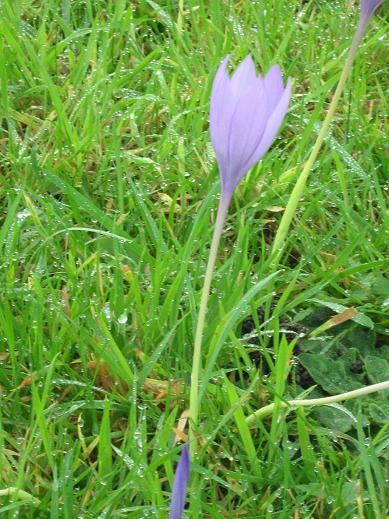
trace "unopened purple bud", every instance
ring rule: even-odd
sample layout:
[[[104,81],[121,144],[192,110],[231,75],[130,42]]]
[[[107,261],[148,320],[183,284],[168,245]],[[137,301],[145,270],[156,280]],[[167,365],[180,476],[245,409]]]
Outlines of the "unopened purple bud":
[[[281,70],[278,65],[274,65],[269,71],[265,77],[257,76],[254,63],[251,56],[247,56],[240,64],[231,78],[227,71],[228,55],[219,67],[214,80],[211,96],[210,113],[210,127],[211,139],[215,152],[221,175],[222,193],[227,196],[231,196],[237,184],[247,171],[257,163],[267,151],[278,132],[287,110],[291,93],[291,79],[284,88]]]
[[[187,484],[188,482],[190,471],[190,466],[189,449],[187,444],[184,444],[182,450],[180,458],[176,468],[174,479],[169,519],[181,519],[184,509],[186,497]]]
[[[384,0],[361,0],[361,19],[366,19],[364,20],[368,21],[378,7],[382,4]]]

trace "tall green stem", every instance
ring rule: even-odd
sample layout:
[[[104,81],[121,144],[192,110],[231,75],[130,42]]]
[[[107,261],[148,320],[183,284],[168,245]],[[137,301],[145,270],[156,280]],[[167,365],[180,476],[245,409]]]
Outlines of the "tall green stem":
[[[199,409],[199,376],[201,365],[201,351],[203,334],[212,276],[215,264],[219,244],[224,222],[226,217],[231,198],[231,196],[222,193],[219,204],[215,226],[208,261],[201,298],[195,336],[193,358],[191,378],[190,401],[190,406],[189,410],[190,416],[190,427],[189,431],[190,441],[190,451],[192,459],[197,449],[197,439],[195,433],[198,425]]]
[[[356,398],[367,395],[371,393],[389,389],[389,380],[381,383],[370,385],[356,390],[332,396],[315,399],[309,399],[293,400],[286,402],[281,402],[280,405],[285,408],[294,408],[304,406],[310,406],[327,405]],[[256,420],[265,418],[273,413],[275,406],[274,402],[261,408],[246,418],[246,423],[249,425],[253,425]]]
[[[309,157],[297,181],[289,199],[275,237],[272,248],[272,254],[271,254],[276,264],[282,251],[282,246],[289,230],[290,225],[295,213],[299,201],[303,192],[308,176],[317,157],[326,135],[335,112],[346,82],[352,67],[358,47],[363,37],[368,20],[364,19],[360,21],[354,36],[352,44],[338,84],[315,144]]]

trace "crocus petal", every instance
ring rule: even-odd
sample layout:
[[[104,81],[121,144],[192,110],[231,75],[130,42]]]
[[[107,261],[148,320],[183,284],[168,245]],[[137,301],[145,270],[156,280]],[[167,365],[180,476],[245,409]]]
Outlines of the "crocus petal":
[[[227,160],[228,148],[229,126],[234,107],[233,97],[230,86],[230,79],[227,70],[227,66],[229,59],[228,55],[223,61],[219,67],[214,80],[211,94],[210,111],[210,127],[211,141],[214,148],[219,166],[223,170],[225,170],[225,165]]]
[[[184,510],[187,486],[190,470],[190,466],[189,449],[187,444],[185,444],[182,449],[180,459],[177,465],[174,479],[171,504],[169,516],[169,519],[181,519]]]
[[[254,63],[251,56],[247,56],[239,66],[230,80],[227,70],[228,57],[223,62],[216,73],[211,95],[210,118],[210,127],[211,139],[215,152],[221,176],[222,188],[222,195],[231,196],[237,184],[247,171],[259,160],[269,147],[279,128],[285,115],[290,97],[291,89],[290,80],[284,91],[281,69],[277,66],[273,66],[265,77],[257,76]]]
[[[361,17],[369,19],[373,14],[378,7],[382,4],[384,0],[361,0]]]
[[[257,77],[256,74],[255,65],[250,54],[240,63],[233,75],[230,81],[232,92],[237,101],[250,87],[255,81]]]
[[[268,116],[267,109],[267,98],[262,77],[257,77],[254,84],[251,87],[236,103],[234,113],[230,122],[230,132],[228,146],[228,155],[226,167],[227,171],[226,180],[223,185],[233,191],[241,178],[248,171],[243,167],[247,157],[250,157],[255,151],[260,143],[265,130]]]
[[[279,102],[284,91],[284,86],[281,69],[278,65],[274,65],[265,76],[264,81],[266,91],[269,105],[270,112],[273,112]]]
[[[247,170],[259,161],[269,148],[278,132],[287,111],[291,93],[291,79],[289,78],[284,92],[279,102],[267,121],[267,125],[260,143],[254,154],[247,160],[243,167]]]

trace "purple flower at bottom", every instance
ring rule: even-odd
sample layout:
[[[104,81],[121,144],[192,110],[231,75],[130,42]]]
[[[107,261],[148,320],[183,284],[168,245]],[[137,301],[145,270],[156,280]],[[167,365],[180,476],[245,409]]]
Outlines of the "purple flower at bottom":
[[[171,504],[169,516],[169,519],[181,519],[185,504],[187,486],[190,470],[190,466],[189,449],[187,444],[184,444],[182,450],[180,458],[176,468],[174,479]]]
[[[222,184],[222,193],[227,196],[231,196],[237,184],[247,171],[258,162],[268,149],[278,132],[287,110],[291,93],[291,79],[284,88],[281,70],[278,65],[274,65],[269,71],[265,77],[257,76],[253,60],[249,54],[240,64],[230,79],[227,71],[228,55],[218,69],[213,84],[210,107],[210,127],[211,139],[215,152],[220,171]]]
[[[368,20],[373,14],[378,7],[382,4],[384,0],[361,0],[361,18],[364,18]]]

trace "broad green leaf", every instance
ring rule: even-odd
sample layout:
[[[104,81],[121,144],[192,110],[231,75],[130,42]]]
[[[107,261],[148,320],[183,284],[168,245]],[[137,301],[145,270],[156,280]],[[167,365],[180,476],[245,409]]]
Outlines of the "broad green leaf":
[[[304,353],[299,356],[300,362],[308,371],[317,384],[321,386],[324,390],[330,394],[335,394],[353,390],[362,387],[346,370],[342,359],[334,360],[325,355],[308,353]]]
[[[389,379],[389,363],[384,358],[374,355],[370,355],[365,358],[365,366],[368,378],[371,383],[378,383],[383,382]]]
[[[355,427],[355,420],[349,411],[342,406],[336,405],[338,406],[323,406],[315,408],[314,414],[321,423],[332,430],[342,432],[346,432]]]

